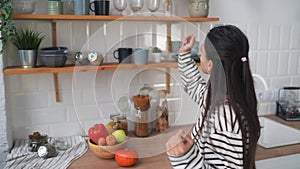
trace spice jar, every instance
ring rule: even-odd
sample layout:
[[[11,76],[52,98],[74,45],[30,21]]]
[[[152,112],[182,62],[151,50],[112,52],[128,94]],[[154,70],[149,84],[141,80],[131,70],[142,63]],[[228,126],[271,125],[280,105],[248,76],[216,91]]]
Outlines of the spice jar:
[[[45,144],[47,145],[40,146],[38,149],[38,156],[45,159],[48,158],[57,156],[57,152],[55,147],[49,144]]]
[[[114,117],[113,120],[114,125],[113,126],[113,130],[118,130],[120,129],[125,131],[126,135],[128,134],[128,126],[126,117],[118,116],[120,117]]]

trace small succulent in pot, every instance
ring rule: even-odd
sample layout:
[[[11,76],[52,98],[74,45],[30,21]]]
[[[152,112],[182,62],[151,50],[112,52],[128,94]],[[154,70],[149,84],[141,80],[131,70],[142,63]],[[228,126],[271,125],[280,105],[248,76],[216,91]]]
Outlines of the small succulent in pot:
[[[23,29],[18,32],[15,33],[11,40],[14,45],[18,48],[18,51],[20,59],[21,67],[26,68],[31,68],[36,67],[37,57],[37,52],[40,45],[45,36],[41,34],[41,33],[31,29],[26,28],[28,29]]]
[[[155,47],[153,48],[152,49],[153,61],[157,63],[161,61],[161,57],[162,51],[160,48],[156,47]]]

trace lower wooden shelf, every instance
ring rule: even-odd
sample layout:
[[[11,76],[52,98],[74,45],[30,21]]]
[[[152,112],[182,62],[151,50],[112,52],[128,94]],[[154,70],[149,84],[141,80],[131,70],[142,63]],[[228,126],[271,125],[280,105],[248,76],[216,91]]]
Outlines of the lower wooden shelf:
[[[79,72],[92,71],[119,70],[127,70],[140,69],[161,68],[166,68],[166,92],[170,94],[170,68],[177,68],[179,63],[175,62],[161,62],[159,63],[151,63],[144,65],[129,64],[109,63],[105,63],[99,66],[94,66],[90,65],[86,66],[68,65],[63,66],[65,67],[46,67],[42,66],[34,68],[9,67],[5,68],[3,71],[4,75],[33,74],[41,74],[52,73],[54,82],[55,92],[56,102],[60,102],[59,88],[58,81],[58,73],[71,72]],[[197,64],[200,65],[200,63]]]
[[[28,74],[38,74],[53,73],[74,72],[94,71],[109,70],[127,70],[138,69],[159,68],[177,68],[177,62],[161,62],[159,63],[150,63],[145,65],[127,64],[109,63],[105,63],[99,66],[93,66],[91,65],[85,66],[67,65],[63,67],[46,67],[42,66],[34,68],[25,69],[20,67],[8,67],[3,70],[4,75]]]

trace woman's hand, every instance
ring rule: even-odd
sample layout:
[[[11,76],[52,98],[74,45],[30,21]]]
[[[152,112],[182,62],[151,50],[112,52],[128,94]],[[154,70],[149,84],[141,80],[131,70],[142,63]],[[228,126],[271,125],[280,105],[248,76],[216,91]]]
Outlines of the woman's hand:
[[[180,156],[186,154],[190,149],[193,145],[194,143],[191,137],[183,132],[182,130],[179,130],[179,132],[177,132],[175,136],[171,137],[167,143],[166,144],[168,154],[172,156]]]
[[[195,36],[193,35],[189,35],[187,36],[183,39],[182,44],[178,52],[181,53],[183,53],[191,51],[191,50],[195,43]]]

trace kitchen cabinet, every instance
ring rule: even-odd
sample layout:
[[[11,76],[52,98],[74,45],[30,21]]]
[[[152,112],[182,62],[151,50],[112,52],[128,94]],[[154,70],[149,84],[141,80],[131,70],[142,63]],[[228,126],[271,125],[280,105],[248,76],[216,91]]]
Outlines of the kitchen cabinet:
[[[219,18],[191,17],[169,17],[147,16],[119,16],[81,15],[58,15],[36,14],[14,14],[14,20],[47,20],[51,22],[52,26],[52,45],[57,47],[57,32],[56,34],[57,27],[56,22],[59,20],[83,20],[106,21],[112,21],[116,20],[123,21],[148,21],[163,22],[167,24],[167,50],[171,52],[171,24],[173,23],[186,21],[191,22],[208,22],[219,21]],[[127,64],[121,65],[114,63],[105,63],[99,66],[81,66],[67,65],[64,67],[55,68],[45,67],[40,67],[29,69],[24,69],[17,67],[9,67],[3,70],[5,75],[22,74],[32,74],[53,73],[54,85],[55,85],[56,101],[59,102],[60,100],[58,86],[58,73],[65,72],[74,72],[91,71],[112,70],[121,69],[127,70],[134,69],[157,68],[167,68],[166,79],[166,91],[170,93],[170,77],[169,73],[171,68],[177,68],[177,62],[163,62],[161,63],[152,63],[145,65],[141,65]]]

